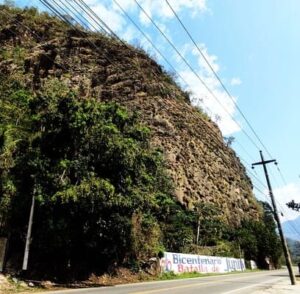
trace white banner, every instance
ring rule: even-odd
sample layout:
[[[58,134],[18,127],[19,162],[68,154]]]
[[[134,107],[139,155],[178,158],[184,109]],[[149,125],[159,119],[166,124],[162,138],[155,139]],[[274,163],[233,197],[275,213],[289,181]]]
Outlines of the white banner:
[[[161,267],[163,272],[173,272],[177,274],[185,272],[214,273],[224,273],[236,271],[241,271],[245,270],[245,264],[244,259],[230,258],[226,257],[208,256],[197,255],[189,254],[183,254],[177,253],[165,252],[163,257],[160,262]]]

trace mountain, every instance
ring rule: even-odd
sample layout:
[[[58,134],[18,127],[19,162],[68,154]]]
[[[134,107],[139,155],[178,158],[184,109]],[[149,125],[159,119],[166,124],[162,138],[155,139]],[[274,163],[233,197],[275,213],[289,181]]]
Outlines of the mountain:
[[[257,260],[260,266],[264,266],[266,256],[271,257],[276,265],[280,254],[272,247],[278,242],[273,223],[253,195],[251,181],[235,152],[225,142],[217,125],[198,107],[191,104],[189,93],[182,90],[173,77],[141,48],[136,48],[113,37],[84,30],[80,27],[67,25],[58,19],[33,8],[21,9],[0,5],[0,228],[0,236],[10,237],[7,266],[18,270],[21,266],[31,202],[35,199],[30,260],[33,275],[51,271],[51,275],[64,277],[71,271],[78,276],[94,272],[103,272],[120,265],[138,270],[148,262],[150,257],[159,256],[163,251],[197,253],[240,257],[240,248],[244,252],[245,258]]]
[[[71,28],[52,18],[40,18],[33,10],[24,13],[20,12],[12,17],[1,17],[0,24],[1,55],[0,64],[0,72],[10,75],[16,75],[23,84],[36,91],[51,80],[58,80],[71,89],[78,91],[83,98],[95,98],[101,101],[116,101],[131,111],[140,113],[141,121],[151,128],[152,134],[151,144],[162,149],[167,163],[168,169],[175,186],[175,195],[182,204],[191,209],[199,202],[212,202],[221,209],[228,223],[239,224],[242,219],[259,219],[259,209],[252,192],[252,184],[234,151],[225,144],[219,128],[209,117],[190,103],[188,93],[181,90],[166,71],[143,51],[100,34],[89,33]]]
[[[286,238],[290,238],[291,239],[300,241],[300,216],[297,218],[292,220],[286,221],[282,223],[282,227]]]

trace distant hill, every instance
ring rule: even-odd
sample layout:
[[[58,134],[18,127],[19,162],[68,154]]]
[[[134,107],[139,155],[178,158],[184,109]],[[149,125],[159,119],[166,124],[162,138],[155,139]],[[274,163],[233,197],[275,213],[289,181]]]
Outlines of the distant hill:
[[[287,243],[290,250],[291,256],[293,262],[296,263],[300,262],[300,241],[296,241],[291,239],[287,239]]]
[[[299,217],[293,220],[287,221],[282,223],[283,230],[286,238],[287,238],[300,241],[300,215]]]

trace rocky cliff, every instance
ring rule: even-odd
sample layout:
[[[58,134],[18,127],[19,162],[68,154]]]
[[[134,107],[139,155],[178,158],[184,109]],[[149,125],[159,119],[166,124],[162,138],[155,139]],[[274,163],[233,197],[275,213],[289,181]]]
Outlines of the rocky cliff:
[[[143,51],[104,35],[92,33],[69,27],[58,20],[45,15],[39,15],[33,9],[12,14],[0,9],[0,72],[18,78],[27,87],[37,91],[50,80],[57,81],[78,92],[84,98],[95,97],[102,101],[114,100],[125,106],[131,111],[138,111],[142,121],[152,129],[152,144],[159,147],[163,150],[169,171],[174,183],[174,193],[180,202],[191,210],[199,202],[210,202],[221,208],[227,221],[232,224],[237,224],[243,219],[259,219],[260,209],[252,193],[252,184],[234,151],[225,145],[220,130],[207,116],[190,104],[187,93],[181,90],[161,66]]]

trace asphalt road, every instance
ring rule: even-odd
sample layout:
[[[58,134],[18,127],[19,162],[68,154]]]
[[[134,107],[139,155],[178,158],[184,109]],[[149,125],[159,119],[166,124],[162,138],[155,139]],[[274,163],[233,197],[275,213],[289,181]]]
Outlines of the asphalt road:
[[[238,294],[251,293],[261,290],[267,290],[277,283],[281,283],[284,279],[286,283],[289,279],[287,270],[277,270],[275,271],[269,271],[250,273],[246,273],[207,277],[179,280],[174,280],[154,282],[148,282],[133,284],[122,285],[107,287],[83,289],[58,291],[50,293],[79,294],[156,294],[191,294],[200,293],[215,294],[219,293],[228,294],[234,293]]]

